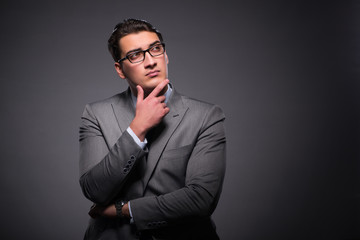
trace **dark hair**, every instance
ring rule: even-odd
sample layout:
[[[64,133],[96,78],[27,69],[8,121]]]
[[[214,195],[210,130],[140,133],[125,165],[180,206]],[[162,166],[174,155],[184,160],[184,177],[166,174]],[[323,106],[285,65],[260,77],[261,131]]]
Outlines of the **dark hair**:
[[[136,33],[142,31],[147,31],[156,33],[160,41],[163,42],[163,39],[161,33],[154,27],[148,22],[144,20],[134,19],[125,19],[124,21],[117,24],[114,29],[108,41],[108,49],[112,56],[115,62],[116,62],[121,59],[120,58],[120,54],[121,50],[119,44],[119,40],[123,37],[127,35],[132,33]]]

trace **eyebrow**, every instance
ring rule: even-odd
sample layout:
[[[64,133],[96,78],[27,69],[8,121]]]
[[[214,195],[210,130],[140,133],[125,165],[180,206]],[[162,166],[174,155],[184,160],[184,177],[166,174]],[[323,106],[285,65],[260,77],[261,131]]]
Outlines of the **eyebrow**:
[[[131,50],[126,53],[126,57],[128,54],[134,53],[132,52],[144,51],[140,48],[135,49]],[[147,48],[150,48],[155,45],[161,43],[159,40],[156,40],[156,41],[148,45],[150,46]]]

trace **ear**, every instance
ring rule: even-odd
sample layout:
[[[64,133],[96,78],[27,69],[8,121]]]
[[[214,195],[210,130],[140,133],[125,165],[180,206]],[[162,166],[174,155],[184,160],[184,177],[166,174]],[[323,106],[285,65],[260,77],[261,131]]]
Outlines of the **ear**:
[[[115,65],[115,69],[118,74],[120,78],[124,79],[126,78],[124,73],[123,70],[122,65],[120,63],[116,62],[115,61],[114,67]]]

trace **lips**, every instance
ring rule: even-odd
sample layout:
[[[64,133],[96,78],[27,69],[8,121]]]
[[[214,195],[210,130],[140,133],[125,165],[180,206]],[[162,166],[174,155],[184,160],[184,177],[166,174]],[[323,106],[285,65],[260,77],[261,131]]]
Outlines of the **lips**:
[[[144,76],[155,77],[159,74],[159,72],[161,71],[157,70],[154,70],[149,72]]]

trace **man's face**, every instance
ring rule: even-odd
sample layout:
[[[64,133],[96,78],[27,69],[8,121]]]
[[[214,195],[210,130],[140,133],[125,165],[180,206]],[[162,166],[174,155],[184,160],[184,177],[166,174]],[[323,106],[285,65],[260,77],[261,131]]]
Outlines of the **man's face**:
[[[150,93],[160,82],[167,78],[167,65],[168,61],[167,57],[166,52],[162,55],[153,57],[146,51],[144,61],[139,63],[132,63],[127,59],[121,62],[123,64],[115,63],[116,70],[121,78],[126,78],[133,93],[133,94],[137,94],[136,87],[138,84],[142,87],[146,95]],[[147,49],[156,43],[161,43],[156,33],[146,31],[142,31],[137,33],[132,33],[123,37],[119,40],[119,44],[121,51],[121,58],[123,58],[130,52],[136,50],[145,50]]]

